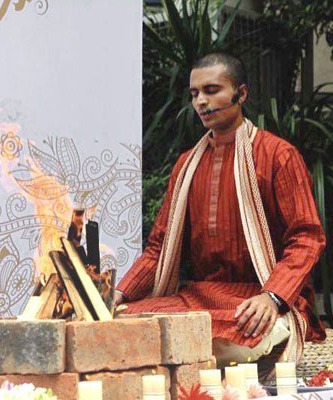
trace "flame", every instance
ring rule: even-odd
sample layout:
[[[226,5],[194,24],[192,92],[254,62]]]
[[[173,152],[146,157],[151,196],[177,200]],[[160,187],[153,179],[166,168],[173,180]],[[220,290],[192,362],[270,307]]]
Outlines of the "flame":
[[[232,360],[229,364],[230,366],[234,366],[237,365],[237,362],[233,361]]]
[[[9,193],[19,193],[26,202],[26,208],[28,211],[28,216],[33,222],[33,226],[40,230],[40,237],[38,245],[33,256],[36,267],[36,275],[44,274],[46,281],[55,270],[48,254],[50,250],[54,250],[61,249],[60,237],[66,235],[67,226],[70,220],[71,212],[73,205],[68,193],[68,187],[60,182],[53,176],[45,174],[40,166],[27,154],[22,154],[23,142],[20,136],[21,125],[12,123],[2,123],[0,126],[0,140],[1,168],[0,185],[2,189]],[[31,227],[30,222],[27,228]]]
[[[250,363],[252,359],[251,359],[250,355],[247,360],[248,363]]]
[[[32,152],[23,154],[23,142],[20,136],[21,127],[17,124],[9,124],[1,123],[0,128],[0,150],[1,156],[0,187],[10,193],[19,193],[23,196],[27,204],[29,224],[25,227],[33,227],[39,230],[38,245],[33,256],[36,268],[36,274],[44,287],[52,273],[57,272],[49,256],[50,250],[62,250],[60,238],[67,235],[72,215],[73,208],[83,208],[78,204],[74,204],[70,196],[70,187],[66,176],[62,176],[61,173],[53,175],[47,168],[47,163],[43,166],[38,157],[32,157]],[[111,279],[112,271],[96,275],[93,266],[88,271],[94,281],[98,283],[104,299],[110,299],[114,288]],[[71,314],[72,307],[64,289],[60,289],[59,282],[59,299],[55,315],[64,318]],[[101,254],[116,256],[108,246],[100,244]],[[85,219],[93,219],[95,212],[95,206],[85,210]],[[29,150],[34,147],[33,142],[29,140]],[[81,234],[85,235],[85,228]]]

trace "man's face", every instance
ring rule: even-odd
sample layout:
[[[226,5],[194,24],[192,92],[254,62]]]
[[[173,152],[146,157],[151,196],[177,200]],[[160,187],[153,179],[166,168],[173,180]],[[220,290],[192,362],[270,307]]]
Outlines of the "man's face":
[[[232,103],[232,99],[239,92],[228,75],[226,67],[222,64],[218,64],[210,67],[196,68],[192,70],[190,78],[190,91],[192,98],[192,103],[194,108],[198,114],[203,124],[206,128],[211,129],[217,133],[224,133],[237,128],[241,123],[243,119],[242,111],[240,102]],[[214,110],[224,108],[223,110],[207,113],[207,110]]]

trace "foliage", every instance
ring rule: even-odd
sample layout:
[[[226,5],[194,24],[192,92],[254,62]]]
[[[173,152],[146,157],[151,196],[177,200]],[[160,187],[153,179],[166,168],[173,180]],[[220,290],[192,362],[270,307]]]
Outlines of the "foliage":
[[[278,133],[284,138],[296,146],[302,155],[312,174],[315,198],[319,214],[326,234],[327,242],[330,243],[333,225],[331,205],[333,190],[333,104],[332,95],[320,95],[319,92],[324,86],[333,85],[333,83],[317,86],[314,92],[312,98],[306,106],[302,107],[300,99],[281,117],[278,115],[277,106],[275,99],[271,99],[271,113],[265,116],[259,116],[258,125]],[[328,245],[320,261],[321,275],[324,297],[324,307],[331,324],[333,323],[333,317],[330,300],[330,289],[333,283],[333,276],[330,272],[329,265],[333,262],[330,248]]]
[[[144,120],[143,125],[144,134],[143,143],[146,155],[145,159],[144,170],[151,170],[162,165],[171,160],[186,147],[191,147],[198,139],[202,132],[202,126],[190,104],[188,85],[190,70],[195,60],[211,51],[218,51],[227,49],[231,44],[227,39],[230,27],[236,15],[241,0],[238,1],[235,7],[226,19],[221,29],[217,30],[217,22],[227,0],[201,0],[181,1],[181,10],[177,8],[174,0],[163,0],[163,11],[155,14],[146,8],[144,27],[144,41],[143,58],[144,62],[143,109]],[[159,146],[163,151],[155,151]]]
[[[143,174],[143,233],[144,245],[149,234],[157,214],[161,206],[168,181],[171,168],[170,163],[163,168],[152,172],[147,172]]]
[[[305,37],[314,30],[316,34],[317,38],[325,34],[328,45],[332,48],[332,60],[333,58],[333,4],[331,0],[269,0],[265,2],[264,13],[264,17],[267,23],[277,27],[279,34],[275,37],[280,43],[289,46],[295,43],[301,51],[304,44]]]

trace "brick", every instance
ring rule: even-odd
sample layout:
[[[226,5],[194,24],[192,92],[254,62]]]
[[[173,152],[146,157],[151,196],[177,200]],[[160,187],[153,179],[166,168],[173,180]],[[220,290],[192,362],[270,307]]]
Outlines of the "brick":
[[[62,373],[64,374],[50,375],[0,375],[0,385],[6,380],[10,382],[15,384],[32,383],[36,387],[51,388],[59,400],[77,400],[77,395],[79,376],[78,374],[70,373]]]
[[[200,383],[199,370],[202,369],[216,369],[216,360],[214,356],[212,359],[208,361],[203,362],[170,367],[171,383],[170,394],[171,392],[171,400],[177,400],[181,394],[180,387],[184,387],[188,392],[194,384]]]
[[[82,377],[83,380],[101,380],[103,383],[103,400],[113,400],[117,399],[126,400],[142,400],[143,396],[142,389],[142,376],[145,375],[158,374],[165,375],[166,379],[166,400],[170,400],[170,374],[168,368],[159,366],[155,367],[135,369],[133,370],[118,372],[104,372],[89,374],[84,374]]]
[[[65,321],[56,320],[23,321],[17,320],[0,320],[0,374],[56,374],[64,372],[65,366],[65,334],[66,330]]]
[[[161,364],[161,335],[158,320],[150,318],[142,318],[137,319],[126,319],[101,322],[97,321],[93,322],[72,322],[67,324],[67,338],[66,342],[67,368],[68,372],[95,372],[105,370],[111,371],[118,370],[123,370]]]
[[[154,318],[158,319],[161,328],[162,350],[162,365],[187,364],[204,361],[211,359],[212,355],[211,315],[207,312],[191,312],[187,314],[182,314],[156,315]]]

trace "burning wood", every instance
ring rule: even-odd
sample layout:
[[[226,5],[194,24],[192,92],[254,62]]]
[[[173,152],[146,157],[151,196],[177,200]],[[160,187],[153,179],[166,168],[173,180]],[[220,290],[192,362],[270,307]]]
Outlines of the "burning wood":
[[[82,233],[84,210],[74,210],[68,235],[69,239],[61,238],[63,251],[52,250],[49,254],[57,273],[51,275],[47,283],[39,284],[22,315],[22,318],[35,318],[39,319],[52,318],[72,319],[89,321],[98,320],[104,321],[112,319],[114,308],[114,300],[116,269],[100,272],[100,260],[98,238],[98,224],[90,220],[86,226],[87,232],[86,238],[87,242],[88,256],[80,243]],[[86,260],[92,263],[86,265]]]

